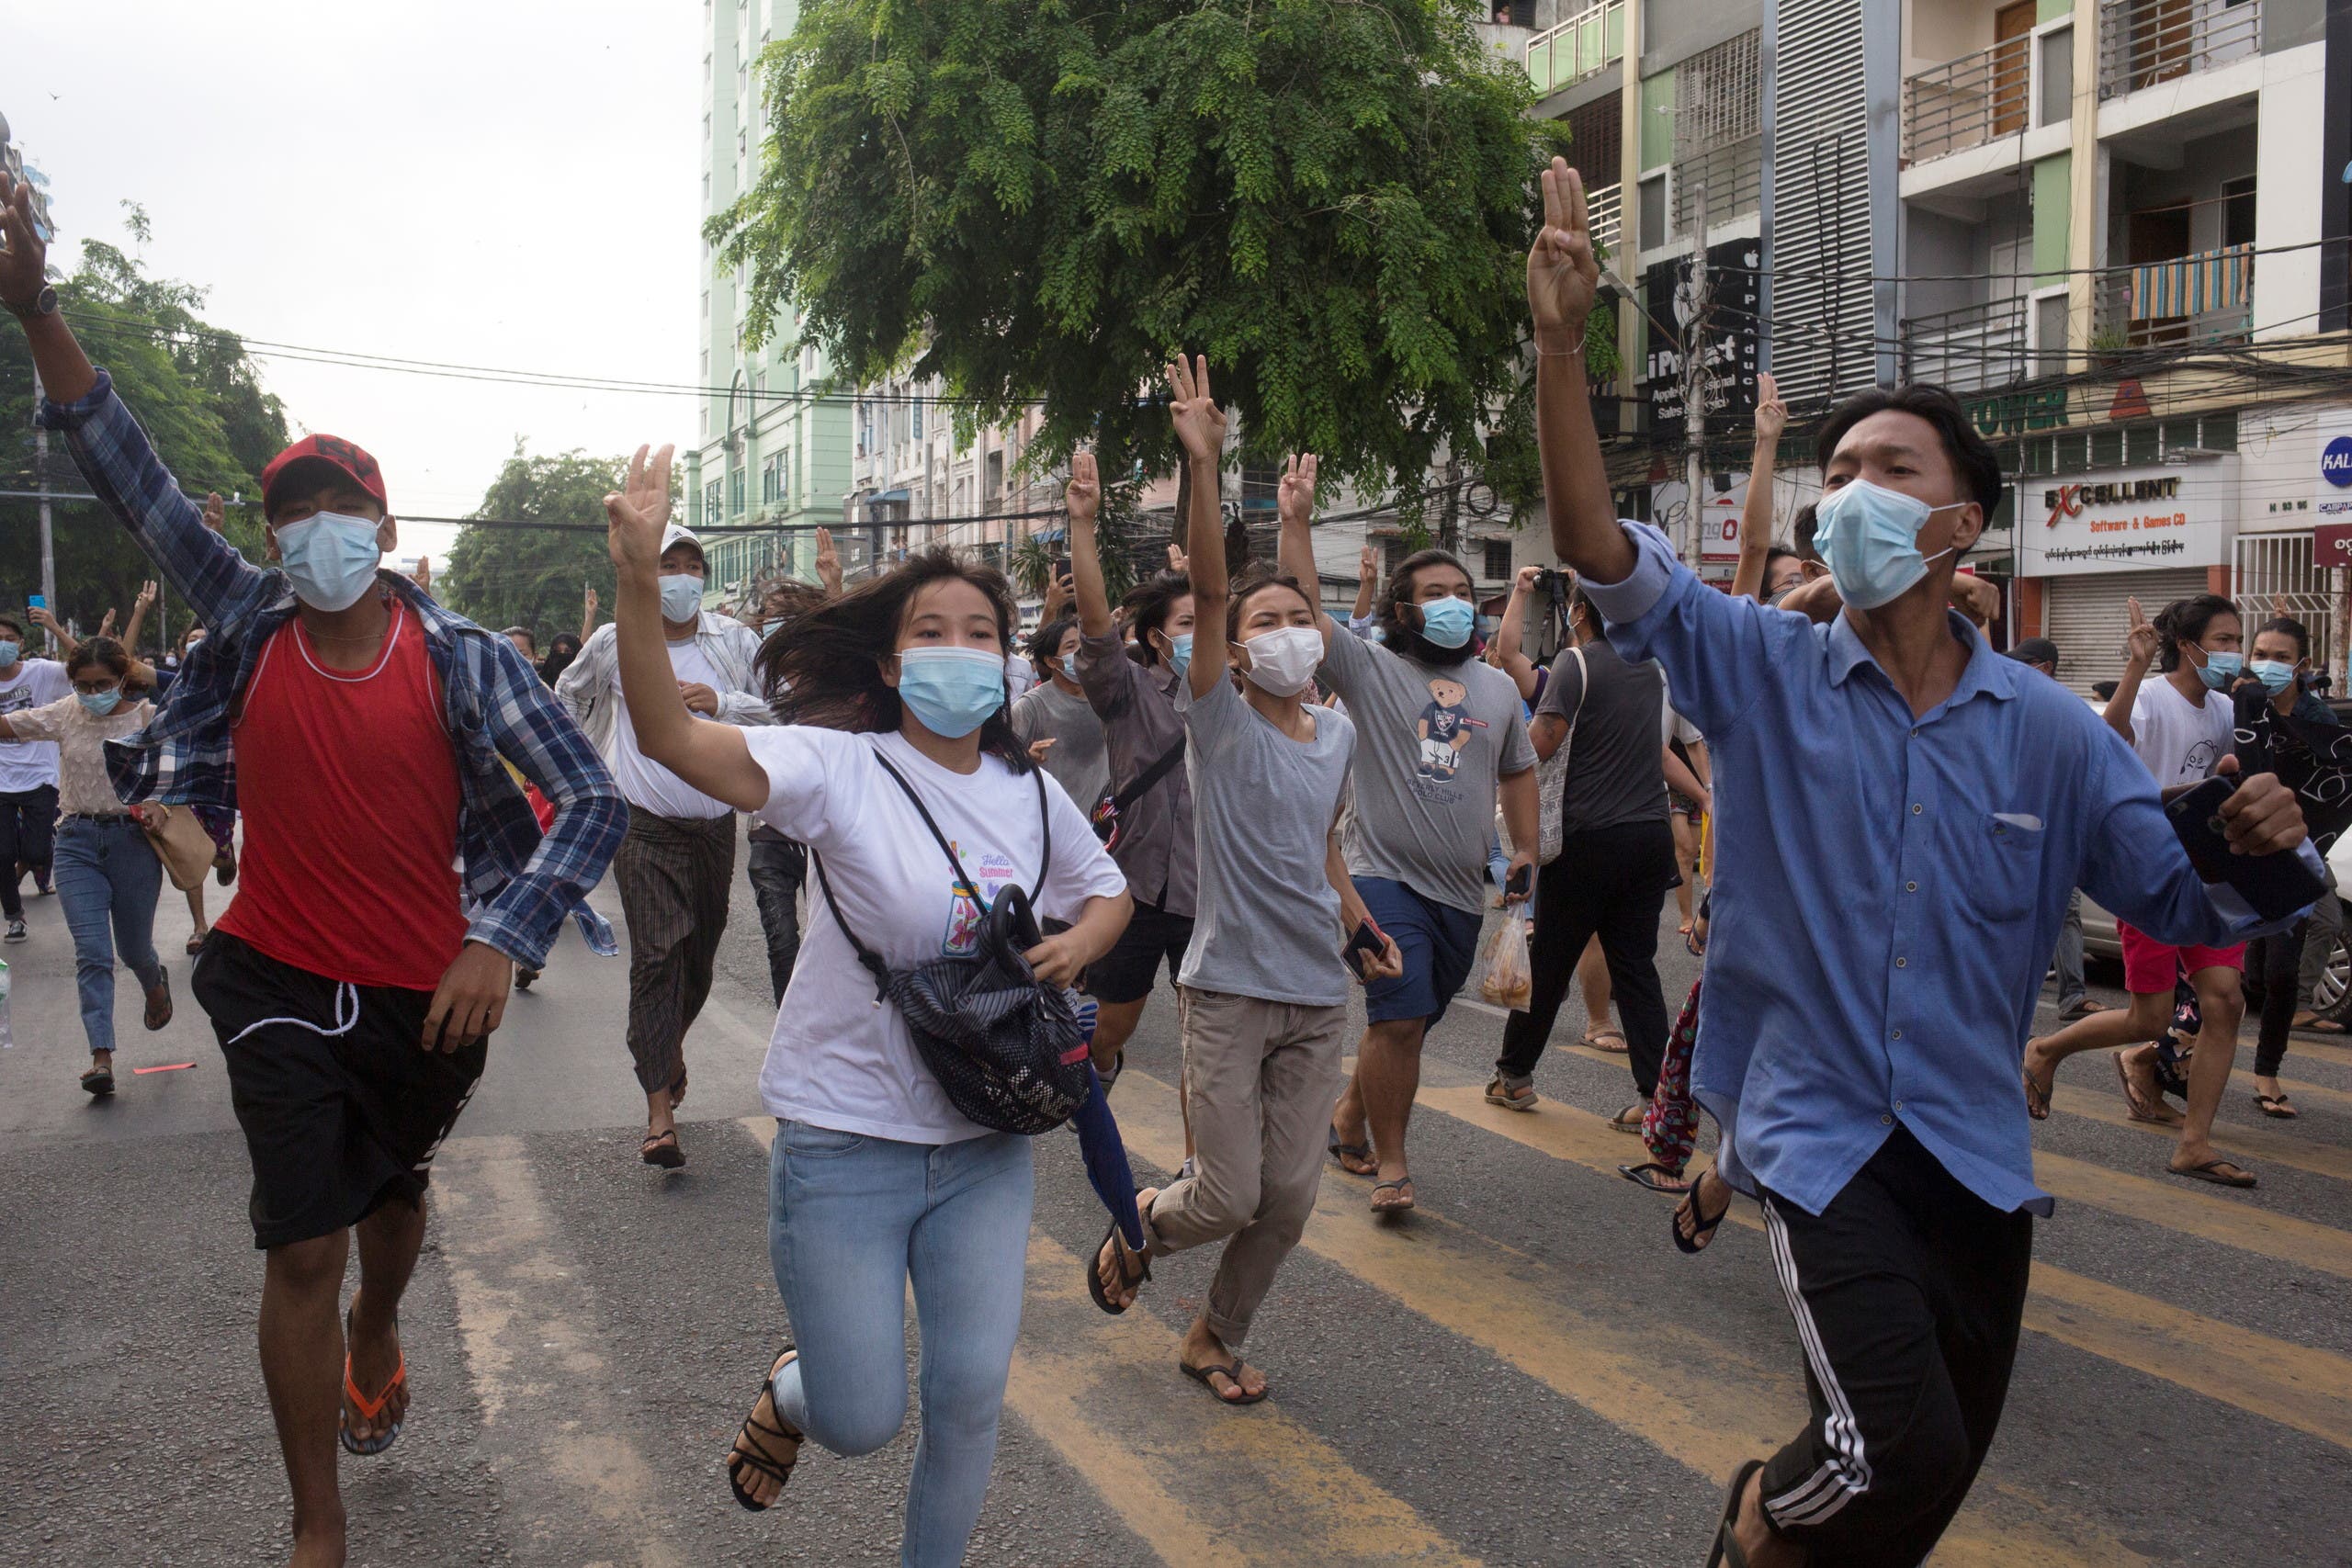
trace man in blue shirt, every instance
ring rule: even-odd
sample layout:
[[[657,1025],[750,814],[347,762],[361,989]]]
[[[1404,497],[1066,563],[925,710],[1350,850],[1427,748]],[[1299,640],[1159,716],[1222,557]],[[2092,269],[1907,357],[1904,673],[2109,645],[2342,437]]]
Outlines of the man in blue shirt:
[[[2154,781],[2126,744],[2067,691],[1996,655],[1948,604],[1956,561],[1980,535],[2001,492],[1996,458],[1948,393],[1926,387],[1861,393],[1833,414],[1818,438],[1826,485],[1815,540],[1824,560],[1844,607],[1828,625],[1714,592],[1681,565],[1657,530],[1617,522],[1590,411],[1581,351],[1598,276],[1579,180],[1558,158],[1544,177],[1546,220],[1527,264],[1539,358],[1538,428],[1555,552],[1577,570],[1624,657],[1662,661],[1679,705],[1710,738],[1719,830],[1710,950],[1693,1086],[1723,1127],[1722,1173],[1761,1201],[1775,1265],[1806,1351],[1814,1421],[1772,1459],[1743,1465],[1726,1507],[1718,1554],[1736,1564],[1914,1564],[1925,1559],[1967,1494],[2003,1405],[2027,1288],[2031,1219],[2052,1203],[2034,1185],[2019,1064],[2048,956],[2073,886],[2165,941],[2222,945],[2254,933],[2256,922],[2230,893],[2199,883],[2164,816]],[[2245,779],[2222,810],[2232,843],[2249,853],[2300,847],[2302,818],[2290,793],[2267,776]]]

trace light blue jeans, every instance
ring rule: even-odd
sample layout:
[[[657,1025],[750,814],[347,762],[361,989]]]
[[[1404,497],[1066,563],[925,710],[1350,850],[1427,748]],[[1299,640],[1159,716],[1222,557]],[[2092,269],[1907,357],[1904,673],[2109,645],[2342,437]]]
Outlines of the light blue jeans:
[[[75,949],[80,1012],[91,1051],[114,1051],[115,969],[118,953],[146,989],[163,982],[165,974],[152,942],[153,924],[163,877],[161,862],[139,825],[126,818],[101,821],[69,817],[59,826],[54,845],[54,879]]]
[[[770,1255],[799,1356],[775,1379],[775,1399],[785,1418],[830,1452],[854,1457],[881,1449],[899,1431],[907,1404],[904,1304],[910,1278],[921,1334],[920,1432],[907,1504],[902,1568],[952,1568],[961,1562],[986,1493],[1022,1304],[1035,1184],[1032,1140],[1014,1134],[993,1134],[941,1146],[896,1142],[781,1121],[772,1154]]]

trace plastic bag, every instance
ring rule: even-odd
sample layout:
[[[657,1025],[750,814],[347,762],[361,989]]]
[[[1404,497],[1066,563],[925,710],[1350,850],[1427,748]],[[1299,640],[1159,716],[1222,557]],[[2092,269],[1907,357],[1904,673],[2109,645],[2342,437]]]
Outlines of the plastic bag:
[[[1528,919],[1522,907],[1514,907],[1487,940],[1483,956],[1485,973],[1481,981],[1481,995],[1490,1003],[1515,1010],[1525,1010],[1531,999],[1532,981]]]

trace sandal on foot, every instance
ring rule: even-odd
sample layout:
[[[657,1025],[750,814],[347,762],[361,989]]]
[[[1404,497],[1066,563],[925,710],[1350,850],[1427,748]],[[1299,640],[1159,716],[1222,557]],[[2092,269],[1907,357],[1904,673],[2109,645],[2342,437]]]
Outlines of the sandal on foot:
[[[344,1382],[346,1411],[339,1423],[339,1437],[343,1449],[356,1456],[366,1457],[382,1453],[393,1444],[404,1428],[404,1419],[394,1421],[385,1431],[364,1440],[354,1437],[349,1423],[349,1411],[356,1410],[363,1420],[373,1422],[406,1381],[404,1351],[400,1353],[400,1361],[391,1378],[373,1399],[360,1393],[352,1375],[350,1354],[346,1351]],[[345,1323],[347,1344],[352,1333],[353,1310],[347,1309]]]
[[[680,1168],[685,1162],[676,1130],[673,1127],[657,1134],[649,1133],[640,1145],[640,1159],[646,1164],[666,1169]]]
[[[146,1029],[152,1032],[160,1030],[169,1024],[174,1015],[174,1008],[167,976],[145,992],[146,1003],[143,1020]]]
[[[2139,1088],[2133,1082],[2125,1058],[2126,1051],[2120,1050],[2112,1054],[2131,1119],[2159,1125],[2177,1125],[2180,1118],[2164,1104],[2161,1094],[2152,1102],[2143,1098]]]
[[[1539,1100],[1532,1087],[1532,1080],[1525,1077],[1511,1077],[1498,1074],[1489,1083],[1485,1091],[1485,1099],[1488,1103],[1518,1111],[1531,1111]]]
[[[774,1378],[797,1357],[797,1349],[787,1341],[760,1387],[776,1421],[774,1425],[759,1420],[757,1400],[740,1429],[736,1445],[726,1461],[730,1489],[740,1506],[750,1511],[764,1511],[771,1504],[758,1501],[745,1486],[742,1472],[746,1471],[776,1481],[781,1488],[797,1464],[798,1450],[806,1436],[790,1427],[775,1404]],[[780,1460],[762,1438],[775,1438],[792,1445],[790,1457]]]
[[[2057,1015],[2061,1021],[2072,1021],[2101,1012],[2111,1010],[2107,1004],[2092,999],[2086,998],[2062,1011]]]
[[[93,1067],[81,1075],[79,1081],[81,1088],[94,1098],[104,1098],[111,1096],[115,1089],[115,1078],[110,1067]]]
[[[1625,1055],[1629,1049],[1625,1037],[1621,1031],[1613,1028],[1596,1029],[1589,1027],[1580,1038],[1580,1043],[1589,1049],[1613,1055]]]
[[[2222,1156],[2216,1157],[2188,1168],[2166,1167],[2171,1174],[2233,1189],[2249,1190],[2257,1186],[2257,1179],[2233,1161]]]
[[[1637,1134],[1641,1132],[1646,1107],[1645,1102],[1637,1102],[1627,1107],[1610,1119],[1608,1125],[1612,1129],[1621,1133]]]
[[[1180,1370],[1189,1378],[1202,1384],[1220,1404],[1232,1406],[1253,1404],[1265,1399],[1270,1390],[1262,1389],[1254,1394],[1249,1393],[1238,1379],[1238,1372],[1242,1361],[1238,1357],[1231,1365],[1213,1364],[1198,1367],[1180,1361]],[[1237,1391],[1237,1396],[1229,1398],[1217,1391],[1211,1378],[1220,1374],[1229,1381]]]
[[[2278,1119],[2298,1119],[2299,1111],[2290,1102],[2286,1094],[2272,1095],[2257,1093],[2252,1097],[2255,1103],[2263,1115]]]
[[[2313,1013],[2294,1021],[2290,1024],[2290,1028],[2307,1032],[2325,1034],[2343,1034],[2347,1032],[2346,1025],[2335,1020],[2323,1017]]]
[[[1652,1191],[1668,1194],[1688,1193],[1694,1184],[1675,1168],[1657,1162],[1646,1162],[1637,1165],[1620,1164],[1616,1169],[1628,1179]]]
[[[2054,1090],[2054,1078],[2050,1089],[2046,1089],[2037,1081],[2030,1068],[2022,1068],[2021,1080],[2030,1118],[2034,1121],[2046,1121],[2051,1113],[2051,1100]]]
[[[1377,1216],[1399,1214],[1411,1211],[1415,1206],[1412,1179],[1409,1176],[1402,1179],[1376,1183],[1372,1190],[1372,1211]],[[1379,1194],[1385,1191],[1395,1191],[1400,1194],[1400,1201],[1384,1204],[1379,1201]]]
[[[1737,1542],[1736,1529],[1747,1485],[1750,1478],[1764,1467],[1764,1461],[1751,1460],[1745,1462],[1736,1473],[1729,1486],[1726,1500],[1705,1568],[1749,1568],[1744,1551]]]
[[[187,954],[193,956],[200,953],[209,931],[198,931],[191,934],[186,945]]]
[[[1133,1254],[1120,1235],[1117,1223],[1114,1220],[1108,1228],[1102,1244],[1098,1248],[1087,1269],[1089,1293],[1099,1309],[1112,1315],[1122,1315],[1133,1303],[1123,1304],[1114,1302],[1102,1277],[1100,1265],[1103,1248],[1115,1247],[1117,1264],[1123,1284],[1132,1289],[1150,1280],[1149,1258],[1144,1255],[1140,1272],[1132,1276],[1127,1273],[1126,1259]]]
[[[1373,1159],[1373,1150],[1368,1143],[1346,1143],[1341,1140],[1335,1124],[1331,1125],[1327,1132],[1327,1150],[1332,1159],[1350,1174],[1360,1176],[1375,1174],[1377,1169],[1359,1170],[1348,1165],[1351,1158],[1370,1165]]]
[[[1700,1204],[1698,1183],[1693,1182],[1681,1204],[1678,1205],[1668,1227],[1677,1248],[1687,1255],[1697,1255],[1710,1244],[1715,1232],[1727,1216],[1731,1206],[1731,1200],[1727,1197],[1723,1207],[1713,1216],[1706,1215]],[[1690,1236],[1684,1236],[1680,1222],[1685,1208],[1689,1210],[1695,1223]]]

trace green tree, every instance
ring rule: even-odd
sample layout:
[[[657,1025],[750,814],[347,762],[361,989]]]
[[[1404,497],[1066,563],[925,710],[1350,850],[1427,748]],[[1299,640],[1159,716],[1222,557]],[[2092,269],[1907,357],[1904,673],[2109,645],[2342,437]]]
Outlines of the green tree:
[[[1164,412],[1138,394],[1181,348],[1206,352],[1253,461],[1309,448],[1329,476],[1416,504],[1434,452],[1446,447],[1517,503],[1532,497],[1532,425],[1503,414],[1527,378],[1523,257],[1539,214],[1534,178],[1561,132],[1523,118],[1531,94],[1524,73],[1486,50],[1463,0],[1131,0],[1116,6],[1014,0],[912,6],[891,0],[808,0],[795,31],[763,60],[772,117],[758,185],[707,227],[725,264],[751,263],[755,332],[796,304],[846,378],[866,380],[907,365],[942,376],[967,428],[1042,403],[1043,427],[1026,459],[1039,472],[1093,440],[1114,465],[1164,471],[1176,457]]]
[[[518,624],[532,628],[542,649],[557,633],[579,630],[585,588],[595,588],[606,619],[613,603],[615,580],[602,524],[605,494],[621,488],[626,459],[594,457],[577,450],[552,456],[531,456],[518,438],[514,451],[488,488],[472,518],[490,520],[462,528],[435,580],[435,591],[454,608],[492,629]],[[514,522],[592,525],[587,528],[550,529],[500,526]]]
[[[254,499],[262,466],[289,441],[284,410],[277,397],[263,390],[258,372],[237,335],[208,325],[199,315],[207,292],[195,285],[147,277],[134,256],[107,243],[85,239],[75,272],[57,281],[63,310],[95,360],[109,371],[119,394],[142,424],[183,489],[199,501],[208,491]],[[94,628],[109,606],[128,614],[141,581],[156,574],[108,514],[96,502],[60,501],[52,503],[58,614]],[[0,408],[17,411],[0,445],[0,490],[30,490],[37,479],[30,360],[21,333],[0,330]],[[19,607],[40,584],[37,502],[0,496],[0,606]],[[227,536],[250,558],[258,558],[262,542],[257,508],[232,507],[228,511]],[[87,492],[61,437],[51,436],[49,481],[56,492]],[[187,625],[185,609],[167,600],[159,633],[174,637]],[[135,241],[147,238],[145,215],[131,206],[126,224]]]

